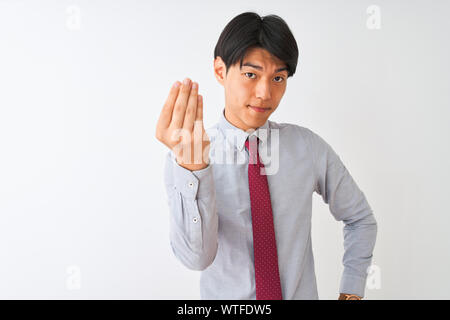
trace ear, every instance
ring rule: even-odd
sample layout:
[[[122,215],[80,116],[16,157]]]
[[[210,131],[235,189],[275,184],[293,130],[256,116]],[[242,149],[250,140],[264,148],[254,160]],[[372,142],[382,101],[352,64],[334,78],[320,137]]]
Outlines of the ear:
[[[222,86],[224,85],[224,81],[226,77],[226,66],[221,57],[219,55],[214,61],[214,74],[217,80]]]

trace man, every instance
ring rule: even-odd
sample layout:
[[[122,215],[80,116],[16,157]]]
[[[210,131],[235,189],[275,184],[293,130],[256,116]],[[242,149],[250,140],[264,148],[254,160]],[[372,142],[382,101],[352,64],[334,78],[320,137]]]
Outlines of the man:
[[[220,111],[220,121],[206,132],[203,125],[203,103],[198,84],[186,78],[182,85],[177,81],[171,89],[157,124],[156,138],[170,148],[166,158],[165,179],[170,211],[170,243],[176,257],[188,268],[202,271],[200,283],[202,299],[318,299],[311,239],[311,216],[313,191],[320,194],[336,220],[344,222],[344,270],[341,281],[339,299],[361,299],[364,295],[366,271],[370,265],[377,232],[377,224],[369,204],[336,153],[319,135],[304,127],[287,123],[278,123],[267,120],[277,108],[285,92],[288,78],[295,73],[298,57],[297,44],[287,24],[277,15],[261,17],[257,13],[247,12],[233,18],[224,29],[215,48],[214,72],[216,79],[225,89],[225,108]]]

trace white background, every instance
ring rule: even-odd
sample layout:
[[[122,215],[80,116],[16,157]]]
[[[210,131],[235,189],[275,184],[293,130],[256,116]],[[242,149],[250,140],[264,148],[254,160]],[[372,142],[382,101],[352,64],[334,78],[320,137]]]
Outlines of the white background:
[[[298,43],[300,54],[297,72],[288,82],[287,91],[271,121],[296,123],[317,132],[334,148],[369,201],[378,223],[378,234],[373,260],[376,281],[366,291],[366,299],[450,299],[450,267],[450,212],[448,208],[450,91],[449,1],[184,1],[0,1],[0,299],[199,299],[199,272],[187,270],[174,256],[169,245],[168,205],[163,182],[164,159],[167,149],[154,137],[155,125],[171,84],[187,76],[198,82],[204,98],[205,129],[215,124],[224,105],[223,89],[213,76],[213,50],[223,28],[236,15],[246,11],[279,15],[288,23]],[[342,222],[336,222],[321,197],[315,194],[313,213],[313,246],[320,299],[337,299],[342,269],[343,241]],[[379,29],[372,29],[374,16],[371,5],[379,9]]]

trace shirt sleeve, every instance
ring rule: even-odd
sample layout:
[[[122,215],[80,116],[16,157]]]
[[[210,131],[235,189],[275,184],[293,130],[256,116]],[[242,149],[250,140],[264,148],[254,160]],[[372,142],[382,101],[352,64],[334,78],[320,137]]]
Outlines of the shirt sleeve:
[[[170,219],[170,242],[173,252],[180,262],[190,269],[195,270],[203,270],[209,266],[214,260],[217,252],[218,236],[218,216],[216,208],[216,195],[212,168],[210,163],[206,168],[200,170],[192,171],[182,167],[176,162],[176,158],[171,149],[166,156],[165,176],[165,183],[168,200]]]
[[[340,284],[340,293],[355,294],[364,298],[365,287],[367,276],[367,270],[371,263],[377,232],[377,222],[363,192],[359,188],[340,158],[328,143],[314,132],[310,131],[314,158],[316,177],[315,192],[322,196],[324,202],[329,205],[330,211],[336,220],[344,222],[343,232],[344,236],[344,251],[343,261],[344,269]]]

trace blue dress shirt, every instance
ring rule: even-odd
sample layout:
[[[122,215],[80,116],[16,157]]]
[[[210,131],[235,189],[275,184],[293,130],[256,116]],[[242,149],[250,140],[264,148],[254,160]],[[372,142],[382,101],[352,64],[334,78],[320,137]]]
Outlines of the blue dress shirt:
[[[337,154],[320,136],[308,129],[298,125],[268,121],[252,133],[246,132],[234,126],[225,118],[223,109],[218,123],[206,131],[211,141],[209,154],[210,160],[208,167],[194,172],[179,166],[172,151],[167,153],[164,175],[170,214],[170,242],[173,252],[180,262],[189,269],[201,270],[200,291],[202,299],[256,299],[251,210],[248,182],[248,153],[244,145],[248,135],[255,135],[260,139],[259,150],[261,161],[266,168],[273,213],[281,284],[284,299],[318,299],[317,288],[311,239],[311,221],[313,192],[318,193],[328,205],[331,213],[337,221],[343,221],[344,243],[343,272],[340,284],[340,292],[364,296],[367,270],[371,263],[377,232],[377,223],[368,202]]]

